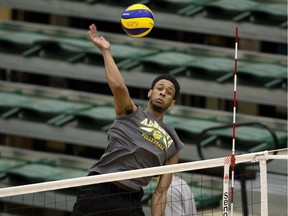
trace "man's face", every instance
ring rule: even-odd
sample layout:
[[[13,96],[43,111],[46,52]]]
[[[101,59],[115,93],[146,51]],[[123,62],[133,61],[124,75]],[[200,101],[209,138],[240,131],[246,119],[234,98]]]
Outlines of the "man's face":
[[[175,100],[173,98],[175,94],[175,88],[173,83],[168,80],[162,79],[157,82],[152,90],[151,89],[148,93],[149,100],[153,108],[158,111],[164,111],[168,109],[169,107],[174,105],[175,104]]]

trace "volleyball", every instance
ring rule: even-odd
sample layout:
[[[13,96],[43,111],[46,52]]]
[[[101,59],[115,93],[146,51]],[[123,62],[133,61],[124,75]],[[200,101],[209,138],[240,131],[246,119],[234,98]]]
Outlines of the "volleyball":
[[[152,29],[154,25],[154,16],[151,10],[146,6],[142,4],[135,4],[126,8],[121,17],[121,24],[123,29],[126,33],[128,35],[134,38],[138,38],[146,36]]]

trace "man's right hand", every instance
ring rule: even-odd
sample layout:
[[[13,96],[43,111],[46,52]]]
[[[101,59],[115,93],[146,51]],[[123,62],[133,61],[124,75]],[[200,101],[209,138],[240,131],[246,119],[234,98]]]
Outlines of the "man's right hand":
[[[103,36],[99,36],[97,30],[97,28],[95,24],[93,24],[89,26],[89,28],[88,35],[92,43],[96,45],[101,51],[109,50],[110,48],[110,44]]]

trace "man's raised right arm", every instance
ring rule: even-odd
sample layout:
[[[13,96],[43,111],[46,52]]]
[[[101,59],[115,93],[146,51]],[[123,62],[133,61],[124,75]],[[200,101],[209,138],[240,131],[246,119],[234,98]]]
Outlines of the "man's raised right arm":
[[[115,62],[110,50],[110,44],[103,36],[99,36],[97,30],[96,26],[93,24],[89,26],[88,35],[93,44],[97,46],[101,51],[104,59],[106,78],[109,86],[111,90],[114,97],[115,108],[115,112],[117,116],[122,116],[130,112],[134,112],[137,107],[133,102],[131,98],[123,77],[120,72]]]

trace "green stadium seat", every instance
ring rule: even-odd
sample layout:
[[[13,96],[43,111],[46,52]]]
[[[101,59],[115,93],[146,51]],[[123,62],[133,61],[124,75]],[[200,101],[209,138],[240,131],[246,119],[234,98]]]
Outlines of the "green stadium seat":
[[[117,63],[117,66],[121,69],[129,69],[134,67],[138,65],[138,59],[143,57],[152,55],[159,52],[161,50],[157,48],[147,47],[137,47],[132,45],[124,44],[112,44],[111,49],[111,51]]]
[[[32,163],[27,165],[26,165],[9,170],[7,173],[10,179],[10,181],[16,180],[21,182],[30,183],[41,182],[46,181],[52,176],[60,175],[61,171],[53,167],[42,164]]]
[[[70,38],[66,36],[58,35],[60,36],[53,36],[49,42],[45,44],[41,44],[42,48],[39,53],[39,56],[45,58],[60,60],[60,61],[75,62],[81,60],[85,57],[86,53],[94,51],[93,46],[87,39],[74,38]]]
[[[191,64],[191,62],[195,61],[195,59],[192,55],[185,53],[177,51],[171,51],[173,50],[169,51],[162,52],[152,55],[139,59],[139,62],[143,65],[143,69],[145,72],[166,73],[175,74],[185,71],[187,66]]]
[[[187,7],[191,5],[194,5],[195,0],[155,0],[150,3],[151,8],[164,11],[167,12],[175,12],[179,10]]]
[[[265,3],[261,4],[257,7],[252,8],[250,14],[251,12],[250,20],[251,22],[256,23],[268,25],[277,25],[284,28],[287,28],[287,1],[284,5],[284,3]]]
[[[174,124],[173,125],[178,134],[180,134],[181,139],[183,137],[187,137],[189,140],[190,138],[191,137],[196,137],[205,129],[217,126],[223,125],[224,124],[215,121],[207,120],[196,119],[192,119],[192,120],[180,122],[178,122]]]
[[[154,48],[150,47],[145,47],[135,46],[127,44],[111,43],[111,51],[119,69],[129,69],[134,67],[138,65],[138,59],[147,55],[151,55],[151,54],[159,52],[159,49]],[[101,53],[102,52],[97,49],[93,48],[93,51],[91,51],[87,52],[87,55],[85,59],[86,63],[91,64],[99,64],[103,65],[103,58]]]
[[[228,0],[220,0],[212,2],[204,3],[204,10],[208,17],[218,18],[222,18],[238,22],[244,20],[259,24],[272,25],[277,25],[284,28],[287,28],[287,5],[282,3],[277,3],[259,2],[247,0],[230,1]]]
[[[13,107],[26,102],[28,101],[28,98],[26,96],[19,94],[16,93],[0,92],[0,107],[9,107],[7,108]]]
[[[23,108],[33,110],[42,113],[70,113],[75,111],[76,110],[82,109],[86,108],[90,106],[90,104],[76,103],[54,99],[49,99],[37,98],[35,101],[31,100],[32,103],[25,103],[23,107]]]
[[[192,5],[190,5],[184,8],[177,11],[178,14],[180,15],[189,16],[193,16],[195,14],[202,12],[204,9],[205,4],[217,1],[218,0],[194,0]]]
[[[209,2],[215,1],[217,0],[155,0],[148,4],[152,7],[151,8],[166,12],[175,13],[182,15],[190,15],[194,14],[203,10],[203,6],[202,5]]]
[[[23,95],[19,94],[13,93],[0,92],[0,106],[1,118],[7,118],[19,112],[21,105],[28,102],[29,101],[28,98]]]
[[[266,63],[247,63],[243,64],[239,64],[238,71],[238,77],[239,83],[260,86],[268,88],[280,87],[286,89],[287,89],[287,66],[282,65],[278,64]]]
[[[55,99],[35,98],[33,101],[32,97],[29,102],[21,104],[21,112],[19,116],[19,118],[35,121],[45,121],[49,124],[57,126],[59,126],[70,121],[74,118],[72,114],[82,109],[86,109],[92,105],[90,104],[64,101]],[[59,124],[60,119],[62,124]]]
[[[219,0],[178,0],[180,1],[174,0],[160,0],[156,1],[153,1],[152,6],[153,7],[154,7],[158,10],[162,10],[166,12],[175,13],[185,16],[192,16],[203,11],[206,4],[218,1]],[[153,6],[153,2],[154,4],[156,6]]]
[[[21,54],[24,56],[28,56],[33,54],[39,51],[42,47],[41,43],[42,44],[48,43],[52,40],[49,37],[39,33],[34,32],[16,31],[10,31],[0,30],[0,51],[15,54]]]
[[[222,19],[232,20],[241,15],[241,18],[250,15],[249,11],[253,8],[258,7],[258,3],[254,2],[256,1],[244,0],[231,1],[229,0],[220,0],[216,1],[210,2],[204,4],[204,10],[207,17]]]
[[[11,182],[12,181],[13,181],[25,183],[34,183],[38,182],[49,181],[65,179],[71,178],[82,177],[87,175],[87,170],[82,170],[78,168],[69,167],[58,165],[51,165],[39,162],[35,162],[28,164],[7,170],[7,174]]]
[[[74,114],[77,121],[78,126],[81,127],[89,129],[96,129],[105,131],[110,127],[114,120],[116,116],[115,114],[115,110],[113,106],[99,106],[83,110]]]
[[[115,54],[115,58],[119,60],[123,60],[127,58],[137,58],[154,53],[159,51],[159,49],[147,47],[137,47],[132,45],[126,44],[112,44],[111,49],[112,54],[113,52],[113,57]]]
[[[223,57],[208,57],[192,62],[190,62],[188,70],[188,72],[186,72],[186,76],[192,78],[198,78],[208,80],[216,80],[216,81],[221,83],[230,78],[233,77],[234,65],[234,60],[232,59],[227,58]]]
[[[269,150],[273,150],[278,149],[282,144],[287,142],[287,135],[283,134],[271,129],[267,126],[261,123],[257,122],[258,123],[247,123],[237,124],[236,128],[235,149],[235,154],[248,153]],[[232,140],[233,136],[232,129],[232,124],[227,126],[223,126],[215,127],[207,129],[200,134],[197,145],[198,151],[201,159],[210,159],[212,155],[216,158],[217,157],[223,157],[229,155],[232,149]],[[213,154],[210,153],[213,152]]]
[[[245,126],[241,127],[237,127],[237,133],[236,131],[237,141],[237,149],[243,151],[254,152],[255,150],[253,151],[254,147],[259,149],[255,151],[267,150],[271,150],[276,148],[273,144],[273,140],[270,133],[267,130],[250,126]],[[222,129],[214,131],[214,133],[212,130],[211,134],[212,134],[222,138],[219,139],[223,139],[223,146],[225,148],[231,149],[230,142],[228,142],[232,140],[232,128],[225,128],[227,129]],[[230,144],[228,145],[224,145],[228,143]],[[227,140],[226,143],[224,140]],[[258,146],[253,146],[256,145]],[[251,148],[252,145],[252,150]]]
[[[67,62],[73,63],[84,59],[87,54],[88,53],[98,51],[94,47],[89,40],[85,39],[77,38],[61,37],[54,37],[55,43],[56,41],[54,48],[53,46],[49,47],[48,48],[43,50],[45,52],[44,55],[49,56],[62,60],[69,61]]]
[[[215,121],[211,119],[193,119],[185,117],[179,117],[169,114],[165,116],[164,121],[165,123],[170,125],[174,127],[183,142],[188,142],[195,141],[195,140],[202,131],[207,129],[210,128],[223,125],[223,123]]]
[[[45,121],[52,125],[59,126],[66,123],[74,118],[73,114],[82,110],[87,109],[93,106],[92,104],[76,102],[70,102],[58,99],[47,98],[43,98],[30,95],[31,96],[17,94],[13,93],[4,92],[0,92],[0,109],[2,118],[8,118],[16,114],[18,118],[36,121]]]
[[[19,158],[13,157],[7,157],[0,155],[0,174],[1,174],[5,173],[11,169],[21,166],[25,164],[30,163],[28,162],[30,161]]]

